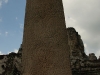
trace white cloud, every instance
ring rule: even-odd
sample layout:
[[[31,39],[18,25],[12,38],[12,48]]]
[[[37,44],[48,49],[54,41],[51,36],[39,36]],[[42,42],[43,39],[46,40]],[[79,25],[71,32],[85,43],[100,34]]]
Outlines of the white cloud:
[[[84,50],[87,56],[88,54],[89,56],[89,51],[87,47],[87,45],[88,44],[84,43]]]
[[[16,21],[18,19],[16,16]]]
[[[85,50],[86,55],[90,55],[88,54],[90,53],[88,49]]]
[[[0,0],[0,9],[2,5],[2,0]]]
[[[4,3],[8,3],[8,0],[0,0],[0,9]]]
[[[0,22],[2,22],[2,18],[0,18]]]
[[[87,44],[85,42],[84,45],[85,49],[87,46]]]
[[[18,49],[14,49],[14,52],[17,53],[18,51]]]
[[[0,50],[0,55],[4,55],[3,54]]]
[[[23,24],[20,24],[20,28],[23,29]]]
[[[8,3],[8,0],[2,0],[6,3]]]
[[[8,34],[7,30],[5,33],[5,36],[9,35]]]
[[[8,52],[7,54],[8,54],[12,52]]]
[[[100,54],[100,50],[97,50],[96,53],[96,55],[99,59]]]
[[[0,34],[1,36],[1,31]]]
[[[8,54],[14,52],[14,53],[18,53],[18,49],[16,49],[12,50],[14,51],[8,52]]]

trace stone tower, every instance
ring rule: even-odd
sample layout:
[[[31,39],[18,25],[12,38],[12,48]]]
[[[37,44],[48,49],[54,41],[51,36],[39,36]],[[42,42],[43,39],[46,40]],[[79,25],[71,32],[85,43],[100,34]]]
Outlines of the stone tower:
[[[70,61],[69,58],[69,52],[67,38],[65,22],[63,9],[62,0],[27,0],[26,3],[25,23],[24,28],[23,42],[22,49],[23,47],[22,58],[22,63],[23,67],[22,71],[22,75],[71,75]]]

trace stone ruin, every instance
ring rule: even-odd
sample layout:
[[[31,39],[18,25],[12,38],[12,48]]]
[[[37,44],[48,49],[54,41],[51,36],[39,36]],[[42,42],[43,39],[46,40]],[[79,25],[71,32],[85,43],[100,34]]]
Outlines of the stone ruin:
[[[68,43],[70,48],[70,54],[71,66],[73,75],[100,75],[100,56],[98,60],[94,53],[90,53],[89,55],[86,55],[84,51],[84,45],[80,35],[79,35],[77,31],[76,33],[76,30],[74,28],[70,27],[71,28],[67,28],[68,39]]]
[[[21,75],[21,71],[22,65],[21,66],[22,53],[21,54],[22,49],[20,47],[18,53],[16,53],[12,52],[6,55],[0,55],[0,75]]]
[[[86,55],[84,51],[84,45],[80,35],[76,31],[74,28],[70,27],[68,28],[67,29],[68,39],[68,43],[70,50],[70,58],[72,73],[72,75],[100,75],[100,56],[97,60],[97,58],[94,53],[90,53],[89,55]],[[22,53],[22,47],[20,47],[18,53],[16,53],[12,52],[6,55],[0,55],[0,75],[21,75],[22,67],[21,61]]]

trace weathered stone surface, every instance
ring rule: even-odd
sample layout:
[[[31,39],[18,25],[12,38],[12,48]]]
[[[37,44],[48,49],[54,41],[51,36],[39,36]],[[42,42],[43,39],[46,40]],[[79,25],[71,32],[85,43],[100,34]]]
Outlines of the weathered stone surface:
[[[7,66],[5,62],[7,62],[8,59],[6,55],[0,55],[0,68],[1,66],[0,70],[0,74],[2,74],[5,70],[6,66]]]
[[[22,66],[21,62],[22,58],[22,48],[19,48],[19,51],[21,52],[16,53],[12,52],[6,55],[0,55],[0,75],[21,75],[22,70]]]
[[[22,48],[23,49],[22,54],[22,60],[23,68],[22,75],[71,75],[70,61],[69,58],[69,50],[67,38],[66,29],[64,14],[63,9],[62,0],[27,0],[26,5],[25,21],[24,28],[24,32]]]
[[[68,39],[68,43],[70,47],[70,56],[71,64],[71,68],[73,75],[100,75],[100,58],[99,56],[98,60],[94,53],[90,53],[89,55],[86,55],[84,51],[84,46],[80,36],[76,30],[74,28],[70,27],[71,28],[67,28]],[[0,55],[0,67],[1,65],[0,70],[0,75],[23,75],[21,74],[22,68],[21,61],[22,55],[21,57],[22,53],[22,47],[20,47],[18,53],[13,53],[13,52],[7,55]],[[78,47],[74,47],[77,45],[78,45]],[[71,38],[72,36],[73,38],[73,39]]]
[[[97,58],[94,53],[90,53],[89,56],[89,60],[92,61],[96,61],[97,59]]]

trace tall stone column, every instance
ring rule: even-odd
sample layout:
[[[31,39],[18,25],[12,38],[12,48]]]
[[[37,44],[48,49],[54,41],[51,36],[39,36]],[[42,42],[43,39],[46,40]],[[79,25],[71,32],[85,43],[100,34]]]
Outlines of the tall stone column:
[[[22,58],[23,72],[22,70],[23,75],[71,75],[71,71],[69,57],[69,52],[67,38],[68,40],[67,36],[65,22],[64,14],[63,9],[62,0],[27,0],[26,3],[25,23],[24,28],[23,43],[22,47],[23,51],[22,54]]]

